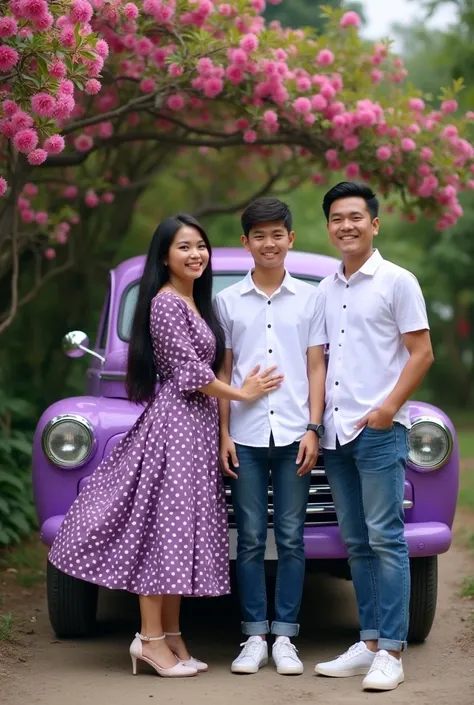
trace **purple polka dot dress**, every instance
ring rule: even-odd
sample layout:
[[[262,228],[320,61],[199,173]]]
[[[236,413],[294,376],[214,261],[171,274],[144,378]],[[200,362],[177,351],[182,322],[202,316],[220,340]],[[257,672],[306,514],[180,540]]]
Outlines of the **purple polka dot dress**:
[[[155,296],[151,306],[150,326],[156,364],[162,384],[155,398],[128,433],[97,469],[68,512],[49,554],[50,562],[64,573],[112,589],[121,589],[144,595],[171,594],[202,596],[217,596],[229,593],[227,514],[222,476],[218,464],[218,413],[217,400],[196,391],[215,379],[211,367],[215,354],[215,338],[205,322],[194,313],[180,297],[168,292]]]

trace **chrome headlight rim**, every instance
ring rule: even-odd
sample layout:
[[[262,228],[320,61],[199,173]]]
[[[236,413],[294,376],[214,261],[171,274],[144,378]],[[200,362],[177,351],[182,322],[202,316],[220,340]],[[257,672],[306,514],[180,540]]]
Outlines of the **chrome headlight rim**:
[[[52,418],[45,426],[42,433],[41,443],[43,452],[51,463],[57,467],[69,469],[75,469],[81,467],[88,462],[95,451],[97,443],[97,439],[94,432],[94,428],[88,419],[78,414],[69,413],[58,415]],[[58,462],[58,460],[51,452],[48,445],[48,439],[52,431],[59,423],[69,421],[74,422],[82,426],[88,433],[90,440],[90,446],[87,455],[79,462],[66,462],[64,461]]]
[[[409,452],[408,460],[413,469],[419,472],[424,472],[426,473],[437,470],[445,466],[452,454],[454,447],[454,439],[451,430],[443,420],[438,417],[427,416],[417,417],[410,428],[410,432],[421,424],[430,424],[442,429],[446,433],[447,441],[447,451],[443,458],[435,464],[427,465],[421,465],[413,460],[411,456],[411,448]]]

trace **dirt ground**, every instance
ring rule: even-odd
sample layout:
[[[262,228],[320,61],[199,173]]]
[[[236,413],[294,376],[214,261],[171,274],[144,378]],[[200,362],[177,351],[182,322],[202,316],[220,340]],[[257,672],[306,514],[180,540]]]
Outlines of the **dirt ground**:
[[[382,694],[363,693],[360,678],[334,680],[316,677],[313,672],[314,662],[334,657],[357,639],[355,602],[351,583],[321,576],[308,576],[301,619],[302,631],[297,644],[306,669],[304,675],[297,677],[279,677],[271,663],[254,676],[235,676],[230,673],[229,665],[239,648],[239,619],[235,596],[213,600],[187,600],[185,606],[183,624],[193,653],[210,664],[210,671],[195,678],[172,681],[147,673],[132,678],[128,646],[138,625],[136,600],[122,593],[101,592],[100,601],[101,628],[94,640],[64,641],[55,638],[49,625],[42,584],[27,590],[14,587],[14,575],[3,573],[0,577],[4,614],[9,608],[17,616],[14,642],[0,641],[0,703],[7,705],[139,705],[152,701],[177,705],[274,705],[332,702],[336,705],[358,705],[379,698],[394,705],[474,705],[474,624],[472,620],[472,601],[459,598],[459,590],[465,575],[474,573],[474,562],[471,554],[459,547],[455,547],[440,559],[440,587],[436,622],[426,644],[411,647],[404,658],[406,682],[392,693]]]

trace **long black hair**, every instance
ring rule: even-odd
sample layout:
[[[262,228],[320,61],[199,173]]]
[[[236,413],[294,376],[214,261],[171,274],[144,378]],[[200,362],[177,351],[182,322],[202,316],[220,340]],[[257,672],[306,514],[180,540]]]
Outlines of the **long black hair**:
[[[150,310],[152,300],[163,286],[169,281],[169,270],[164,264],[176,234],[184,225],[193,227],[198,230],[210,255],[209,263],[199,278],[195,280],[193,294],[196,305],[202,317],[212,331],[216,339],[216,353],[213,369],[216,373],[222,365],[225,348],[224,333],[215,312],[212,300],[213,277],[211,260],[212,250],[207,233],[195,218],[187,214],[178,214],[161,222],[155,232],[150,245],[143,274],[140,283],[138,297],[132,325],[127,364],[126,389],[129,400],[139,403],[149,402],[153,399],[157,377],[150,330]]]

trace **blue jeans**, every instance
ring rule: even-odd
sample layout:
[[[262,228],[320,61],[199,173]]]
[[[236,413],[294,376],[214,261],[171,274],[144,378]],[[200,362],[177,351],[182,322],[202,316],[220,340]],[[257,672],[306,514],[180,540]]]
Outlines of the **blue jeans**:
[[[252,447],[235,444],[240,466],[235,469],[239,479],[231,480],[232,498],[238,533],[236,568],[242,615],[242,630],[245,635],[263,635],[270,631],[267,615],[267,606],[264,561],[268,519],[268,483],[270,470],[272,476],[275,538],[278,554],[278,564],[275,593],[275,620],[270,627],[274,635],[295,636],[299,631],[298,617],[303,589],[305,570],[305,558],[303,532],[310,485],[310,474],[298,477],[296,461],[299,443],[276,448],[272,441],[268,447]]]
[[[336,450],[324,450],[325,465],[335,504],[341,535],[347,547],[351,572],[359,610],[360,640],[377,640],[380,649],[399,651],[405,650],[409,620],[410,572],[408,547],[404,537],[404,513],[403,506],[405,473],[408,454],[408,431],[398,423],[387,430],[376,430],[365,427],[355,440],[343,446],[337,445]]]

